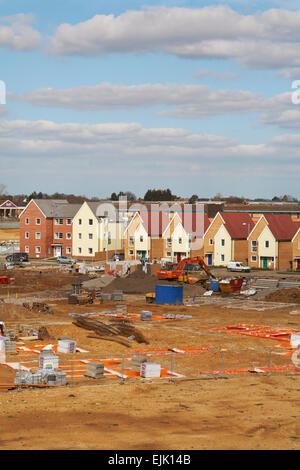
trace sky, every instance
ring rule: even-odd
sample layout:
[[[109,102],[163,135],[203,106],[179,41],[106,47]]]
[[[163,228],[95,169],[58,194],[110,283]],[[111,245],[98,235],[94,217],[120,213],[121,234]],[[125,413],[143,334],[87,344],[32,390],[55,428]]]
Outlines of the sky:
[[[36,0],[0,0],[0,182],[9,194],[29,194],[34,191],[52,194],[56,192],[103,198],[110,197],[112,192],[129,191],[142,198],[148,189],[169,189],[178,196],[187,198],[196,193],[200,198],[212,197],[218,193],[253,198],[269,198],[288,194],[300,199],[300,0],[232,1],[160,0],[148,1],[128,0],[72,0],[44,2]]]

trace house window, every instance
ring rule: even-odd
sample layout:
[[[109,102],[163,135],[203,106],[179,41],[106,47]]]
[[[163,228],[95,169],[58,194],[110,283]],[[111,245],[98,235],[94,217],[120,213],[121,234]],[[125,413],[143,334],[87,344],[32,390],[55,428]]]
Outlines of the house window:
[[[88,248],[88,252],[89,254],[93,254],[93,249],[92,248]]]
[[[167,248],[170,248],[172,245],[172,239],[171,238],[167,238]]]
[[[88,236],[89,239],[93,239],[93,234],[89,233]]]
[[[82,233],[78,233],[78,238],[81,239],[82,239]]]
[[[225,260],[225,255],[223,254],[221,254],[221,262],[224,262]]]
[[[35,239],[40,239],[41,237],[41,233],[40,232],[36,232],[35,235]]]
[[[69,225],[73,224],[72,223],[72,219],[68,218],[66,220],[66,224]]]
[[[134,245],[134,238],[135,237],[131,236],[129,238],[129,245],[132,246]]]
[[[168,252],[166,253],[167,257],[171,257],[171,252],[170,251],[166,251]]]
[[[59,232],[56,232],[54,236],[56,240],[57,239],[63,239],[63,233]]]
[[[93,219],[89,219],[89,225],[93,225]]]
[[[29,239],[29,232],[25,232],[25,239]]]
[[[25,220],[25,224],[28,225],[29,223],[29,218],[26,218]]]
[[[143,236],[141,234],[140,238],[140,242],[143,242]]]
[[[81,254],[82,252],[82,250],[80,246],[78,249],[78,254]]]
[[[72,248],[68,247],[66,249],[66,254],[71,254],[71,249]]]
[[[251,257],[251,261],[254,262],[258,261],[257,260],[257,256],[256,255],[252,255]]]
[[[36,218],[36,225],[40,225],[41,223],[41,219],[40,218]]]
[[[108,232],[108,240],[107,241],[110,246],[111,243],[111,234],[112,233]]]
[[[221,246],[225,246],[225,239],[221,239]]]
[[[178,243],[181,244],[182,244],[182,239],[180,236],[178,239]]]
[[[298,248],[300,251],[300,242],[298,242]]]
[[[78,224],[81,225],[82,225],[82,219],[78,219]]]
[[[28,253],[29,253],[29,246],[25,246],[25,252]]]
[[[56,218],[55,220],[55,224],[58,225],[63,225],[63,219],[61,218]]]
[[[68,232],[66,235],[66,239],[71,239],[71,233]]]
[[[252,252],[256,252],[257,250],[257,242],[256,240],[252,240],[251,243],[251,250]]]
[[[40,253],[40,247],[38,246],[36,246],[35,251],[36,253]]]
[[[213,245],[213,239],[209,239],[209,245]]]
[[[129,255],[133,255],[134,254],[133,250],[129,250]]]
[[[269,241],[266,240],[265,243],[265,248],[269,248]]]

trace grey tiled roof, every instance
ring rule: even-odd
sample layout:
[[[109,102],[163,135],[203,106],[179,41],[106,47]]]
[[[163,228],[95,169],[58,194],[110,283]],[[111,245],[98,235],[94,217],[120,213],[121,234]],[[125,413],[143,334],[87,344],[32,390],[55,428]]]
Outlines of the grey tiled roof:
[[[43,213],[47,218],[57,217],[66,218],[73,218],[81,206],[83,204],[71,204],[66,200],[41,199],[34,199],[34,201]]]

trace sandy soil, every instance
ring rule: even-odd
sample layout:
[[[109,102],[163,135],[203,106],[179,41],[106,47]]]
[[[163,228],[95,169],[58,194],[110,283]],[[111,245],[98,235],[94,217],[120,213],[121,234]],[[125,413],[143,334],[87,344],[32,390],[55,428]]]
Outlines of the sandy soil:
[[[90,352],[86,354],[77,353],[73,359],[128,356],[128,348],[113,342],[89,337],[91,333],[74,325],[70,313],[112,311],[120,304],[127,305],[128,313],[138,313],[142,310],[150,310],[157,317],[165,313],[188,315],[193,317],[161,322],[144,322],[138,319],[133,321],[150,343],[146,345],[131,341],[129,351],[158,348],[211,347],[218,351],[188,356],[175,355],[174,370],[185,375],[186,379],[168,380],[142,380],[133,378],[122,384],[119,378],[95,379],[77,377],[65,387],[53,389],[25,389],[0,392],[0,449],[5,450],[69,449],[84,450],[191,450],[195,449],[224,450],[248,449],[253,450],[300,450],[299,401],[300,375],[266,375],[247,373],[225,379],[210,377],[199,372],[219,369],[221,364],[220,348],[225,349],[224,369],[262,367],[267,365],[268,355],[265,348],[275,347],[280,341],[210,330],[219,327],[243,323],[282,328],[300,329],[300,316],[290,314],[296,307],[287,305],[273,310],[260,310],[223,307],[219,305],[177,306],[146,304],[143,295],[127,295],[122,302],[108,302],[82,306],[68,304],[66,299],[50,302],[54,315],[36,314],[16,305],[0,305],[0,319],[4,318],[7,329],[23,325],[37,329],[44,324],[56,343],[58,337],[67,336],[77,341],[78,346]],[[4,366],[0,366],[0,383],[13,383],[15,372]],[[291,358],[273,353],[271,366],[292,365]],[[162,363],[162,367],[171,368],[171,355],[149,357],[149,361]],[[10,355],[9,361],[37,360],[37,354]],[[46,340],[30,342],[31,344],[50,344]],[[64,289],[70,282],[69,277],[62,281]],[[60,355],[60,363],[66,363],[66,355]]]

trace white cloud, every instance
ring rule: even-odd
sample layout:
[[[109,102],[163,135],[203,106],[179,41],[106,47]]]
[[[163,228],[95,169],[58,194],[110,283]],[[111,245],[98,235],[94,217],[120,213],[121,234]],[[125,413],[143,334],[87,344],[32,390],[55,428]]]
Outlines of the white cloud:
[[[88,20],[74,25],[68,24],[62,24],[57,27],[55,34],[50,43],[50,50],[53,54],[62,55],[79,55],[94,56],[110,53],[144,53],[160,51],[169,54],[174,54],[180,57],[201,58],[235,59],[245,66],[264,68],[279,68],[300,65],[299,47],[300,37],[300,11],[291,11],[280,9],[271,9],[258,14],[244,15],[224,6],[206,7],[200,9],[155,7],[137,11],[127,11],[119,16],[109,15],[97,15]]]
[[[222,115],[246,115],[250,113],[260,113],[262,124],[271,124],[286,128],[299,127],[299,121],[295,121],[298,111],[292,101],[293,90],[282,93],[270,98],[245,90],[215,89],[205,85],[199,85],[149,84],[128,86],[103,83],[95,86],[83,86],[71,89],[64,89],[58,90],[51,88],[40,89],[20,95],[8,93],[8,99],[29,103],[36,106],[57,107],[81,110],[107,110],[147,108],[157,106],[167,108],[159,112],[160,116],[185,119],[202,119]]]
[[[37,30],[33,29],[31,25],[35,20],[34,15],[30,14],[17,14],[19,15],[14,15],[0,18],[0,48],[5,47],[13,50],[22,51],[26,51],[34,49],[38,47],[40,41],[41,35]]]

